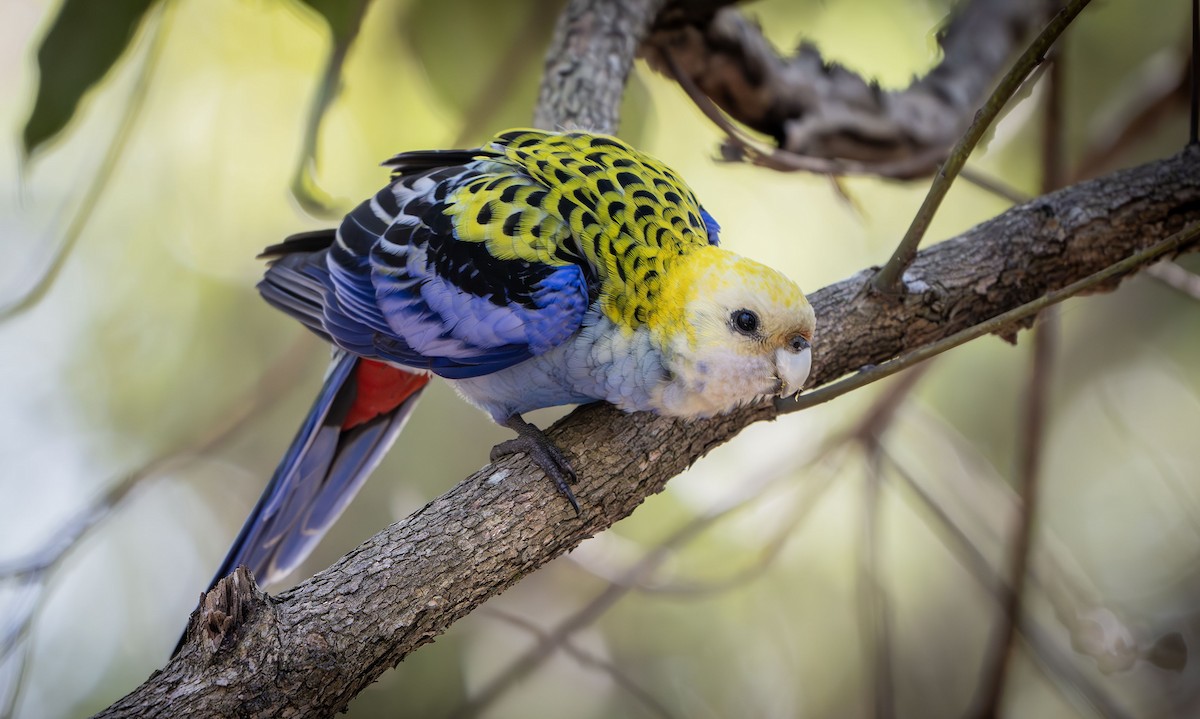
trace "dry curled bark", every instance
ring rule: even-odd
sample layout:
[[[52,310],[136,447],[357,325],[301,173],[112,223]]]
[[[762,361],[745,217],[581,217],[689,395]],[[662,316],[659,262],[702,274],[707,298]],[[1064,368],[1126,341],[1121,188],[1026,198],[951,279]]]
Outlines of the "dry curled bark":
[[[850,70],[824,60],[817,48],[805,42],[791,57],[781,57],[758,26],[730,7],[706,15],[664,15],[642,50],[650,64],[671,76],[668,53],[679,72],[734,119],[775,139],[780,148],[805,157],[852,162],[856,172],[884,171],[891,176],[918,176],[932,172],[964,130],[1007,63],[1061,3],[1057,0],[970,0],[961,4],[937,38],[944,54],[937,67],[902,91],[886,91]]]
[[[542,565],[625,516],[679,472],[751,423],[775,417],[772,405],[749,408],[725,417],[689,423],[642,414],[625,415],[605,405],[579,408],[549,431],[582,472],[576,493],[585,511],[579,519],[525,457],[509,458],[476,473],[410,517],[382,531],[328,569],[276,598],[260,594],[240,574],[224,581],[193,618],[191,632],[183,651],[139,688],[100,716],[327,716],[339,710],[382,673],[476,607]],[[1200,147],[1181,155],[1068,188],[1013,209],[961,235],[923,251],[906,276],[910,292],[898,303],[860,295],[869,270],[811,294],[818,318],[814,380],[818,384],[940,338],[1087,275],[1200,219]]]

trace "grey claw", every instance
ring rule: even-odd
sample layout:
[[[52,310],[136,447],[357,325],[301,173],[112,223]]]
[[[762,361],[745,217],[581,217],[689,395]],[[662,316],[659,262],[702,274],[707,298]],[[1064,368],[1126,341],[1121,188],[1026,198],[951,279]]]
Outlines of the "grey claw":
[[[577,482],[577,475],[569,462],[563,455],[560,449],[537,427],[525,421],[517,414],[506,420],[503,424],[517,432],[518,437],[500,443],[493,447],[490,454],[491,460],[495,461],[510,454],[525,453],[541,468],[570,503],[578,516],[582,514],[580,506],[569,485]]]

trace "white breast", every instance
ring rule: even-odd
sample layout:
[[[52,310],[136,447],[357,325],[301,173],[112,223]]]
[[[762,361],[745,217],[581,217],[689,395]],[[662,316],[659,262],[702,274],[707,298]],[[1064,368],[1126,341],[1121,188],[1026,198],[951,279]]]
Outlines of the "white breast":
[[[468,401],[487,412],[498,422],[510,416],[545,407],[585,403],[599,400],[606,401],[625,411],[660,411],[662,392],[669,379],[661,353],[653,346],[648,330],[622,331],[594,310],[585,319],[583,329],[564,343],[544,354],[495,373],[477,378],[449,381],[456,391]]]

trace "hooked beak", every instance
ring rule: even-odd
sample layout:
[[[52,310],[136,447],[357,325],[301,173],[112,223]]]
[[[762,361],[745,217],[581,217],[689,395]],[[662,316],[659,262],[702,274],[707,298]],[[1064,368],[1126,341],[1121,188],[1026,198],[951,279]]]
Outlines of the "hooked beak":
[[[780,396],[786,397],[796,394],[800,391],[808,377],[811,369],[812,359],[811,347],[805,341],[801,350],[794,350],[789,347],[785,347],[776,351],[776,370],[781,382],[781,389]]]

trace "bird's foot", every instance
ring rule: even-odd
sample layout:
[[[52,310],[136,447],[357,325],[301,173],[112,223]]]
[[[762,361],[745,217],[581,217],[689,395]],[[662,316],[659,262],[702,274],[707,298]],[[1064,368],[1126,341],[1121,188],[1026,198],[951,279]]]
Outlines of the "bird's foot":
[[[501,423],[519,434],[516,438],[497,444],[491,451],[490,457],[493,462],[510,454],[525,453],[543,470],[569,502],[579,516],[582,512],[577,500],[569,485],[577,482],[577,476],[574,470],[559,448],[536,426],[527,422],[518,415],[514,415]]]

